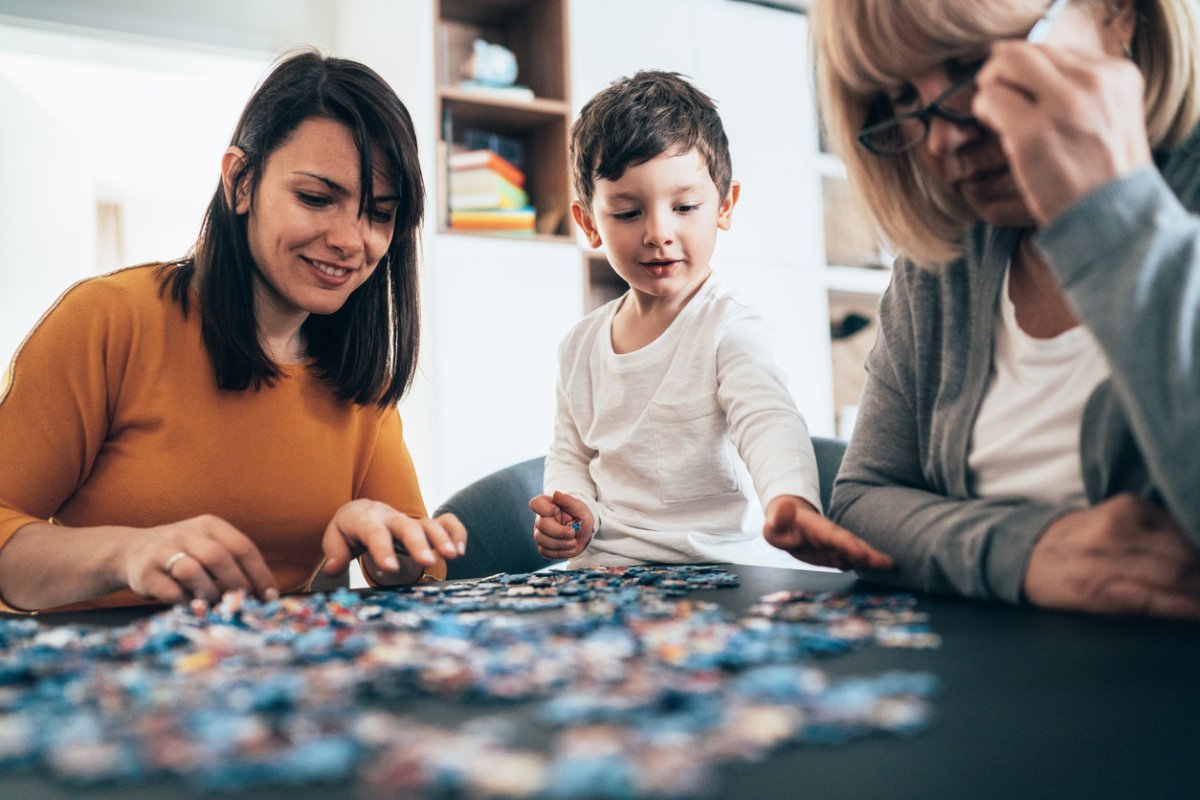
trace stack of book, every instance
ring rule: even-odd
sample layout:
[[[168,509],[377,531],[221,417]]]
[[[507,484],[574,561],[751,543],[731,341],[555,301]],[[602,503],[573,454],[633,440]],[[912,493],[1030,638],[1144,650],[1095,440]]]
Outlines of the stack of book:
[[[448,157],[449,165],[449,205],[450,227],[456,230],[490,231],[532,234],[535,229],[536,213],[524,188],[525,176],[521,169],[491,150],[479,149],[450,153]]]

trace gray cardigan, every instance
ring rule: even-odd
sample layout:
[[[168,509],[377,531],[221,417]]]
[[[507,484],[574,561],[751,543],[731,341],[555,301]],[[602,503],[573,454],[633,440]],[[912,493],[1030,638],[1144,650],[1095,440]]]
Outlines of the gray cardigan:
[[[1029,553],[1046,526],[1070,509],[1015,497],[982,499],[973,492],[966,464],[971,435],[990,371],[995,317],[1004,269],[1017,241],[1018,231],[979,224],[971,230],[960,259],[937,272],[900,261],[880,304],[880,333],[866,364],[867,378],[852,439],[835,485],[830,517],[894,557],[899,567],[892,573],[862,573],[867,577],[924,590],[1019,602]],[[1197,130],[1184,145],[1158,158],[1158,163],[1094,191],[1036,235],[1035,243],[1060,279],[1073,306],[1105,351],[1112,373],[1089,398],[1082,420],[1080,453],[1088,499],[1092,504],[1124,490],[1147,496],[1167,508],[1200,546],[1200,267],[1200,220],[1190,213],[1200,209],[1200,134]]]

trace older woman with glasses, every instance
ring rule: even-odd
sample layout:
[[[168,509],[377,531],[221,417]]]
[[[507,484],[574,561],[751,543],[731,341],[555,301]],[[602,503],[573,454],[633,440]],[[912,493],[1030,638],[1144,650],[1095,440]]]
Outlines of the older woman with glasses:
[[[831,517],[895,558],[896,571],[871,576],[925,590],[1099,613],[1131,613],[1200,618],[1200,364],[1200,65],[1194,0],[816,0],[811,17],[825,124],[856,191],[900,257],[880,306],[880,334],[866,365],[868,375],[855,431],[835,489]]]

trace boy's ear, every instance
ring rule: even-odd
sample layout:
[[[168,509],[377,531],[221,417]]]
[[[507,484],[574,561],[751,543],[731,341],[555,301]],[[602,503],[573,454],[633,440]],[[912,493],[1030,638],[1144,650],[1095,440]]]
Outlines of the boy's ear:
[[[735,180],[731,181],[729,192],[720,205],[717,222],[720,230],[729,230],[731,226],[731,219],[733,210],[740,196],[740,183]]]
[[[233,183],[245,160],[245,153],[240,147],[230,146],[223,155],[221,165],[221,179],[226,201],[234,210],[236,214],[246,214],[249,210],[249,197],[244,179],[240,186],[235,187]]]
[[[578,201],[573,201],[571,205],[572,214],[576,223],[584,234],[589,244],[593,248],[598,248],[603,244],[598,230],[587,209]]]

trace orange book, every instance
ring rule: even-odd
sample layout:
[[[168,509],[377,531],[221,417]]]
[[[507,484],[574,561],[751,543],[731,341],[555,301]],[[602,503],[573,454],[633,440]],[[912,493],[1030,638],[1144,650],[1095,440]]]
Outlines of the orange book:
[[[523,187],[525,183],[525,176],[523,171],[493,151],[485,149],[457,152],[451,153],[448,158],[449,167],[452,172],[464,170],[483,168],[490,169],[518,188]]]
[[[536,211],[532,206],[518,209],[452,210],[449,215],[451,229],[458,230],[522,231],[531,232],[535,231]]]

